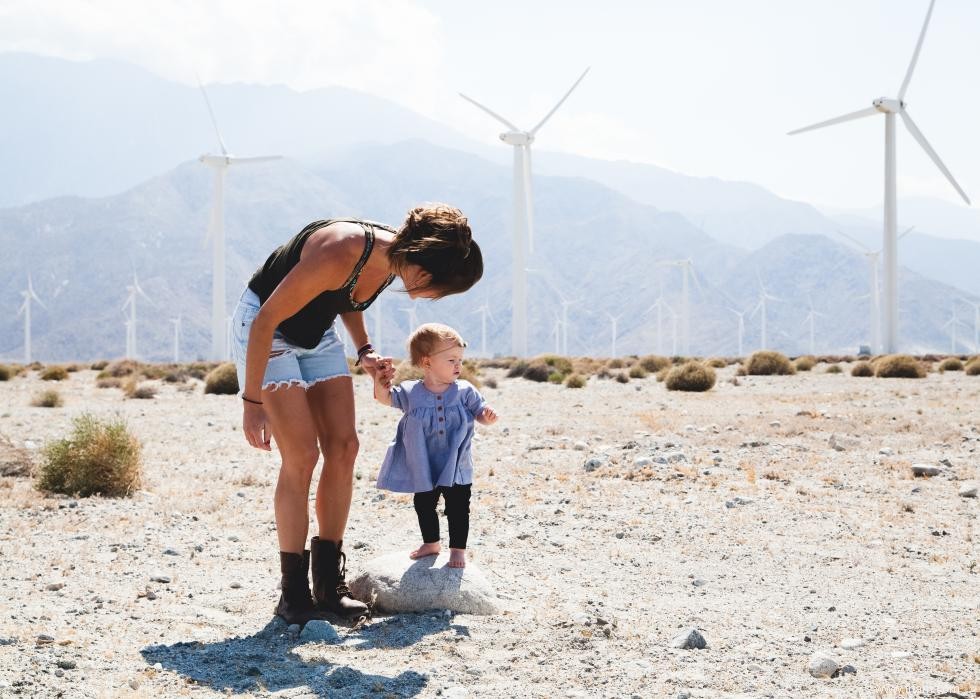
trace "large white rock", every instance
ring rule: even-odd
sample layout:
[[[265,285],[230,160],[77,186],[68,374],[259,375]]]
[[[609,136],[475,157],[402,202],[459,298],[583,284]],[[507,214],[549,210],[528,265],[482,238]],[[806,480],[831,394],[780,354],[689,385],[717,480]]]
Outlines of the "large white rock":
[[[354,597],[366,601],[374,598],[376,610],[392,612],[415,612],[436,609],[447,609],[457,613],[491,615],[499,612],[496,595],[486,577],[472,561],[467,561],[466,568],[448,568],[449,552],[412,561],[406,551],[382,555],[360,566],[362,572],[349,584]]]

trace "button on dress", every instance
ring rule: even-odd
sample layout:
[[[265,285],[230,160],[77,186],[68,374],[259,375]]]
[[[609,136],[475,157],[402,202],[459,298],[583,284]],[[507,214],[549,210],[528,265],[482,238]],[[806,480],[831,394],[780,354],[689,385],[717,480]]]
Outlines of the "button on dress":
[[[389,446],[379,473],[377,487],[395,492],[412,493],[432,491],[436,487],[472,483],[473,463],[471,453],[471,445],[476,417],[486,407],[486,401],[473,385],[464,380],[458,380],[441,394],[431,393],[420,380],[406,381],[391,389],[391,406],[405,412],[398,425],[395,437]]]

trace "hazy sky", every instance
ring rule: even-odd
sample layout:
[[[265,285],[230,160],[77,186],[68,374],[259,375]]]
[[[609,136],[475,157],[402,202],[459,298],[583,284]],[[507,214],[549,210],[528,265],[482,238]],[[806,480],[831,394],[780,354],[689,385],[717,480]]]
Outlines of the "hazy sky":
[[[571,2],[432,0],[301,1],[197,0],[134,2],[127,0],[0,0],[0,51],[19,50],[73,58],[116,58],[135,63],[169,78],[193,84],[195,67],[206,82],[284,83],[301,90],[340,84],[392,99],[487,143],[497,143],[498,124],[456,96],[461,90],[522,126],[532,127],[588,65],[593,71],[538,137],[537,148],[653,163],[690,174],[756,182],[783,196],[828,206],[864,208],[882,199],[884,118],[879,116],[789,138],[785,131],[869,106],[875,96],[895,97],[910,60],[929,0],[654,0]],[[910,114],[973,200],[980,203],[980,90],[976,89],[980,60],[980,1],[939,0],[907,99]],[[955,192],[900,125],[898,141],[899,193],[957,200]]]

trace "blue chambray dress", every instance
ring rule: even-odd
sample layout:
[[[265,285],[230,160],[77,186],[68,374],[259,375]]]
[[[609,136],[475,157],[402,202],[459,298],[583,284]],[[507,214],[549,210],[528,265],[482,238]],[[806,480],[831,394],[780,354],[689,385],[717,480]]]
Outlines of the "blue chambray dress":
[[[389,446],[378,476],[377,487],[395,492],[412,493],[432,491],[435,487],[472,483],[473,465],[471,453],[471,443],[474,432],[475,417],[485,408],[486,401],[473,385],[464,380],[458,380],[442,394],[434,394],[427,389],[421,380],[404,381],[391,389],[391,405],[405,412],[398,425],[395,437]]]

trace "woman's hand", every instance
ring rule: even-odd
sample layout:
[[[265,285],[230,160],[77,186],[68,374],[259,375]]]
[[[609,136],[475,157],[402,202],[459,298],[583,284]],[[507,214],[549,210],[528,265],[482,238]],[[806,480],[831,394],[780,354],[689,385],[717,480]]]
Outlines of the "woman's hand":
[[[386,390],[390,388],[395,372],[392,359],[384,357],[375,352],[371,352],[361,357],[361,364],[364,369],[374,380],[379,381]]]
[[[253,447],[271,452],[271,429],[262,405],[244,402],[243,431],[247,441]]]

